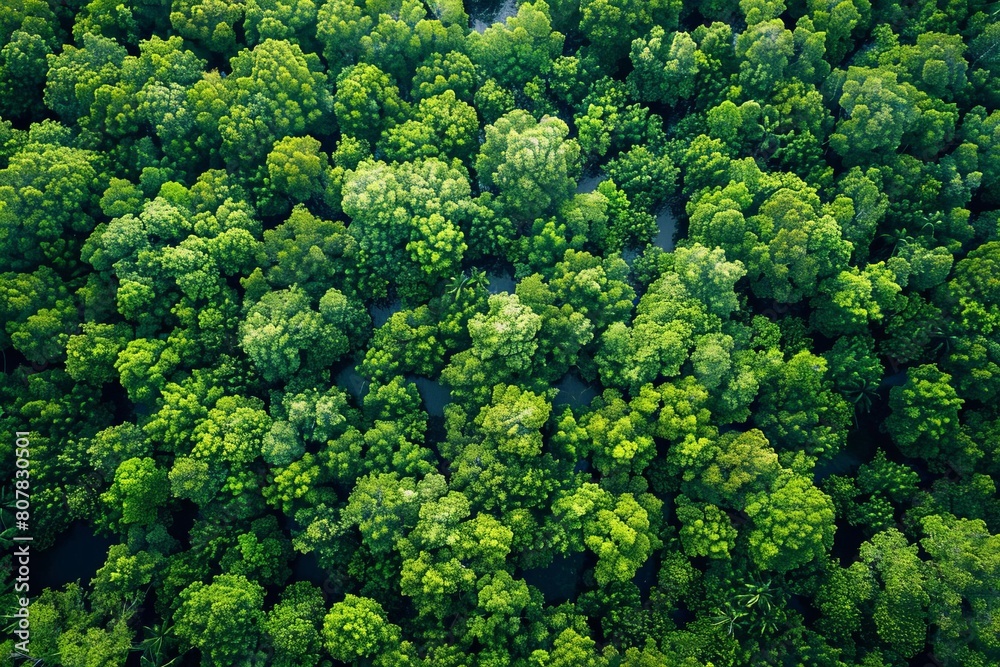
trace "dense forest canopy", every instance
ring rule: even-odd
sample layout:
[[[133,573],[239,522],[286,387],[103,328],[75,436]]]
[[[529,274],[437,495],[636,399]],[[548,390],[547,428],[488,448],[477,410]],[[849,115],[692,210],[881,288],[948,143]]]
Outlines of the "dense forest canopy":
[[[995,667],[1000,664],[1000,55],[1000,5],[982,0],[510,0],[90,0],[3,0],[0,15],[0,384],[3,616],[16,613],[13,492],[29,483],[33,563],[74,537],[60,567],[97,549],[97,563],[73,581],[37,571],[30,582],[30,657],[16,650],[12,625],[0,639],[4,664],[99,666],[454,667]],[[30,478],[15,467],[15,432],[30,433]]]

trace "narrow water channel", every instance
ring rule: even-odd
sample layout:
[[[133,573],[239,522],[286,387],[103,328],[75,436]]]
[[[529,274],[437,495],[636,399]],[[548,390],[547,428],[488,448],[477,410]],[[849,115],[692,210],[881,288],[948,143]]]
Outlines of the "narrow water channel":
[[[91,526],[81,520],[70,525],[68,529],[59,535],[52,547],[32,556],[32,590],[40,590],[44,588],[58,589],[71,582],[80,581],[81,585],[88,586],[96,573],[105,563],[109,548],[114,544],[112,539],[94,534]]]
[[[550,605],[575,600],[580,587],[580,582],[585,556],[583,552],[564,555],[557,555],[548,567],[524,570],[521,575],[525,582],[536,588],[541,592],[546,603]]]
[[[431,417],[443,417],[443,411],[445,406],[452,401],[451,397],[450,390],[438,381],[429,379],[424,377],[412,377],[410,378],[416,385],[419,393],[424,404],[425,409]]]
[[[664,208],[656,217],[658,231],[653,240],[653,245],[659,247],[668,252],[673,250],[675,246],[675,236],[677,225],[677,218],[669,208]]]
[[[370,382],[356,371],[354,365],[349,365],[340,371],[335,378],[335,384],[346,391],[359,402],[367,392]]]
[[[574,408],[586,408],[598,394],[597,390],[592,386],[586,383],[577,375],[573,373],[569,373],[553,386],[560,391],[552,402],[554,407],[567,406]]]
[[[471,28],[477,32],[482,33],[493,24],[505,22],[507,18],[517,13],[517,0],[467,0],[465,5],[470,17]]]
[[[373,305],[369,306],[369,313],[376,328],[382,326],[394,313],[398,312],[402,309],[402,305],[400,299],[395,299],[390,302],[377,305]]]

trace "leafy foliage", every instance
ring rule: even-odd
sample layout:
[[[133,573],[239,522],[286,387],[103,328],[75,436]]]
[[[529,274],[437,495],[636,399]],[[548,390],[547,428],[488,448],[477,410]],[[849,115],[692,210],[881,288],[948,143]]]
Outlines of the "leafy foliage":
[[[887,667],[930,661],[943,667],[1000,665],[997,621],[1000,443],[1000,31],[990,2],[873,0],[540,0],[507,3],[437,0],[5,0],[0,16],[0,424],[9,436],[1,447],[0,538],[12,545],[27,501],[33,557],[101,564],[66,584],[61,565],[20,590],[16,558],[0,560],[0,598],[10,621],[28,597],[32,636],[26,662],[74,666],[271,665],[278,667],[703,667],[775,665]],[[0,653],[15,655],[15,634],[6,633]]]

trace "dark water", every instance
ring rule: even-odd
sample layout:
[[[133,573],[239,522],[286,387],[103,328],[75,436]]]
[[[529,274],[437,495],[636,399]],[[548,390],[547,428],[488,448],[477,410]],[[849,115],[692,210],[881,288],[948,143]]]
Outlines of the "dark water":
[[[580,377],[570,372],[562,378],[558,383],[554,385],[560,392],[553,401],[553,407],[568,406],[575,408],[586,407],[598,394],[597,390],[583,381]]]
[[[845,521],[838,521],[834,535],[834,542],[831,551],[831,556],[840,560],[842,566],[847,566],[858,559],[860,547],[866,539],[866,535],[862,529]]]
[[[8,374],[12,373],[20,366],[30,366],[25,356],[12,347],[9,347],[4,349],[0,349],[0,360],[2,363],[3,373]]]
[[[595,191],[600,182],[601,182],[607,178],[607,175],[598,173],[581,178],[578,182],[576,193],[583,194]]]
[[[31,563],[31,587],[33,597],[44,588],[59,588],[71,582],[79,581],[86,586],[105,563],[109,548],[116,542],[109,538],[92,534],[92,529],[87,523],[79,521],[74,523],[56,539],[56,543],[49,549],[36,553],[32,552]]]
[[[669,208],[665,208],[656,217],[658,232],[653,241],[653,245],[657,246],[666,251],[671,251],[675,248],[675,243],[674,239],[677,226],[677,218]]]
[[[643,565],[639,567],[632,581],[636,585],[639,590],[643,600],[647,600],[651,590],[657,580],[657,566],[655,558],[649,558]]]
[[[640,254],[641,250],[634,248],[624,248],[621,254],[622,258],[627,264],[631,268],[635,260]],[[636,303],[638,300],[637,296]]]
[[[400,300],[396,299],[395,300],[377,305],[373,305],[369,306],[369,313],[376,328],[382,326],[389,318],[393,314],[400,311],[402,307]]]
[[[860,465],[870,460],[879,446],[879,433],[862,428],[853,430],[848,433],[846,446],[831,460],[816,466],[814,470],[814,476],[817,481],[821,480],[831,475],[846,475],[855,473]],[[880,436],[885,439],[884,446],[888,446],[888,436]]]
[[[515,290],[516,284],[512,274],[507,272],[494,272],[488,274],[489,282],[487,289],[488,293],[495,294],[504,292],[512,294]]]
[[[880,384],[880,388],[885,387],[890,387],[901,386],[906,383],[907,375],[906,371],[901,371],[894,374],[884,377]]]
[[[933,653],[929,646],[924,652],[912,658],[908,662],[908,667],[941,667],[942,663]]]
[[[544,568],[535,568],[523,571],[520,576],[530,585],[535,587],[542,593],[546,604],[558,604],[575,599],[580,587],[580,579],[584,564],[584,553],[580,552],[562,556],[556,556],[551,564]]]
[[[507,17],[515,15],[517,11],[517,0],[467,0],[465,4],[466,9],[470,16],[470,24],[472,29],[481,33],[495,23],[505,21]]]
[[[341,370],[335,377],[335,384],[346,391],[359,402],[368,391],[369,381],[358,373],[352,364]]]
[[[444,406],[451,402],[451,397],[450,390],[437,381],[422,377],[412,377],[411,379],[416,385],[426,410],[431,417],[443,417]]]
[[[291,565],[293,581],[308,581],[318,586],[323,587],[327,579],[327,574],[319,564],[315,554],[312,553],[308,554],[300,554],[296,556]]]

